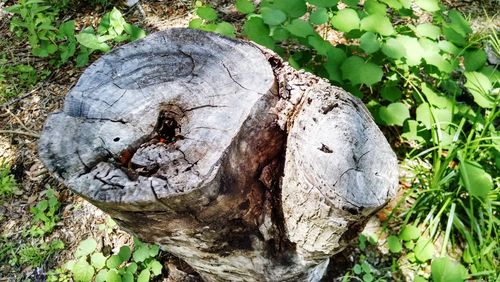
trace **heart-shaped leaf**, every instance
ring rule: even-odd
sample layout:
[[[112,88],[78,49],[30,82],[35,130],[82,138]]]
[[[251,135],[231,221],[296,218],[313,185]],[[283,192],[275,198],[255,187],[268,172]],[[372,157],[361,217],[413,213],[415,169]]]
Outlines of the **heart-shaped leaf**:
[[[380,66],[369,62],[365,62],[361,57],[355,56],[351,56],[344,61],[341,67],[342,74],[344,79],[351,81],[352,85],[365,84],[369,86],[374,84],[378,82],[382,79],[383,72]]]
[[[354,29],[359,29],[360,20],[358,15],[355,10],[347,8],[339,11],[337,13],[334,17],[333,15],[331,22],[333,26],[334,27],[340,31],[344,32],[348,32]]]
[[[369,15],[361,20],[361,29],[368,31],[375,32],[380,34],[386,36],[392,35],[395,31],[389,19],[386,15],[378,14],[379,13],[375,14]]]
[[[379,110],[379,117],[385,124],[390,125],[397,125],[402,126],[405,120],[409,118],[410,118],[410,116],[408,108],[404,104],[397,102],[396,103],[392,103],[386,107],[384,106],[380,107]]]
[[[248,0],[236,0],[236,9],[240,12],[244,14],[248,14],[254,12],[255,8],[255,6],[252,1]]]
[[[76,250],[75,255],[77,258],[86,256],[91,253],[94,252],[97,246],[97,241],[92,238],[88,238],[88,239],[81,241]]]
[[[464,266],[448,257],[442,257],[433,259],[431,266],[432,282],[460,282],[464,281],[467,277],[467,271]]]
[[[478,197],[485,198],[488,194],[493,188],[493,182],[492,178],[482,167],[479,163],[472,161],[463,159],[460,153],[459,157],[460,161],[459,171],[460,170],[461,181],[471,195]]]

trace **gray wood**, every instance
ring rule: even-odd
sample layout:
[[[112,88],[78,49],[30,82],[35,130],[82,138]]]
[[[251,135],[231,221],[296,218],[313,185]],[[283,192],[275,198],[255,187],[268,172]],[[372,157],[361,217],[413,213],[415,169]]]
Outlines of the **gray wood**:
[[[340,251],[374,211],[380,208],[394,195],[397,184],[397,162],[394,154],[361,102],[345,92],[310,74],[293,70],[273,54],[250,43],[228,39],[214,34],[186,29],[170,29],[118,48],[102,57],[88,68],[66,98],[64,108],[47,119],[39,144],[40,157],[51,172],[68,187],[112,216],[122,228],[146,241],[160,244],[163,249],[184,260],[207,281],[318,281],[323,277],[330,256]]]

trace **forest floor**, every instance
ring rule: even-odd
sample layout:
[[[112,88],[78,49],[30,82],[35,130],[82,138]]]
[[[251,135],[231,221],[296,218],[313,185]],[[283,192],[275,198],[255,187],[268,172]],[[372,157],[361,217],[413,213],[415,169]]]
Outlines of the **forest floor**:
[[[65,96],[74,85],[84,70],[68,63],[59,68],[50,67],[46,61],[32,56],[27,42],[19,41],[9,30],[10,15],[2,11],[2,7],[13,3],[1,1],[0,6],[0,64],[11,65],[24,64],[34,66],[34,70],[28,73],[34,80],[30,86],[22,86],[19,81],[10,81],[11,87],[24,92],[9,98],[0,98],[0,159],[12,163],[12,172],[17,183],[15,195],[0,201],[0,261],[2,254],[12,260],[0,263],[0,281],[17,281],[22,280],[43,281],[47,271],[55,269],[72,258],[80,241],[90,237],[96,239],[100,247],[106,246],[114,251],[122,245],[130,245],[132,241],[130,235],[122,231],[111,222],[109,217],[98,209],[59,184],[46,170],[37,155],[37,141],[45,120],[49,114],[62,108]],[[124,8],[127,21],[137,24],[149,33],[172,27],[186,27],[193,16],[189,1],[160,1],[158,2],[145,2],[132,8]],[[474,1],[458,1],[444,0],[445,4],[458,9],[470,16],[474,30],[500,26],[498,18],[494,11],[499,11],[498,2]],[[28,236],[29,230],[35,225],[31,208],[47,197],[47,188],[52,188],[60,205],[58,218],[54,218],[55,228],[51,233],[41,237]],[[44,252],[42,244],[58,239],[64,242],[64,249],[56,251],[45,257],[39,266],[34,267],[29,257],[21,257],[29,247],[39,248],[39,252]],[[75,7],[67,12],[66,17],[74,19],[81,25],[95,24],[105,11],[101,8]],[[358,243],[354,241],[352,249],[337,258],[339,263],[350,265],[361,252],[357,249]],[[380,219],[385,219],[384,212],[371,221],[367,228],[368,233],[377,233],[380,228]],[[235,10],[232,5],[218,5],[218,9],[230,19]],[[391,262],[382,262],[387,250],[375,248],[373,257],[378,257],[380,264]],[[342,278],[342,271],[336,271],[333,276]],[[402,177],[401,186],[405,190],[405,182]],[[166,274],[159,279],[167,279]],[[48,74],[47,69],[53,70]]]

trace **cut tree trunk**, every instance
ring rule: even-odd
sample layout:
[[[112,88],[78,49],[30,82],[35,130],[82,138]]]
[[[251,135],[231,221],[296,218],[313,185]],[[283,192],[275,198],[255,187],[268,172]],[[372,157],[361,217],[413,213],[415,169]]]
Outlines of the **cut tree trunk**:
[[[124,229],[145,241],[157,243],[165,250],[185,261],[206,281],[318,281],[323,277],[330,257],[339,252],[354,238],[370,216],[384,205],[395,194],[398,182],[397,161],[394,153],[360,100],[314,75],[292,69],[271,52],[247,42],[224,38],[214,34],[187,29],[170,29],[118,48],[102,57],[88,68],[66,98],[63,110],[49,115],[39,143],[40,157],[52,173],[69,188],[109,214]]]

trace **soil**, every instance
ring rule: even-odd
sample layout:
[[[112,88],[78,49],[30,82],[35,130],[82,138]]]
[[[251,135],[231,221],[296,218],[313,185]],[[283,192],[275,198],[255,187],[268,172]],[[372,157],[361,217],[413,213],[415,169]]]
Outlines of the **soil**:
[[[28,267],[18,269],[7,264],[0,265],[0,281],[14,281],[30,279],[35,281],[44,280],[43,274],[60,266],[66,261],[73,258],[73,254],[80,241],[89,237],[98,238],[99,247],[115,249],[123,245],[132,243],[130,235],[115,227],[110,227],[108,216],[98,209],[59,184],[46,170],[37,155],[37,139],[48,114],[61,109],[66,94],[78,80],[83,70],[69,63],[60,68],[54,68],[45,61],[31,56],[28,43],[18,40],[9,30],[10,15],[3,12],[2,7],[13,3],[0,2],[0,51],[8,55],[8,63],[16,64],[23,63],[33,65],[38,70],[49,69],[53,70],[49,77],[35,85],[24,94],[3,102],[0,106],[0,158],[11,162],[18,189],[15,195],[3,202],[0,208],[0,235],[18,246],[32,243],[32,239],[23,235],[23,231],[31,228],[32,216],[30,209],[44,197],[44,192],[48,186],[54,188],[61,203],[60,219],[54,231],[44,241],[59,239],[65,243],[65,249],[50,257],[38,268]],[[121,5],[129,22],[138,24],[149,33],[171,27],[185,27],[193,17],[190,0],[175,0],[173,1],[145,1],[131,8]],[[500,10],[498,0],[488,1],[472,1],[444,0],[444,4],[462,11],[472,19],[474,29],[479,31],[500,26],[499,20],[496,14],[490,14]],[[68,10],[64,18],[76,19],[78,27],[96,24],[104,13],[102,7],[93,8],[83,5]],[[332,273],[333,278],[343,275],[338,266],[351,266],[361,253],[354,247],[336,257],[337,271]],[[229,21],[241,23],[241,17],[236,15],[234,6],[227,1],[214,1],[223,18]],[[174,269],[175,258],[164,263],[170,269]],[[388,211],[379,214],[380,219],[384,220]],[[175,281],[165,275],[162,279],[169,281]],[[373,250],[375,256],[381,250]],[[388,264],[382,260],[380,265]]]

